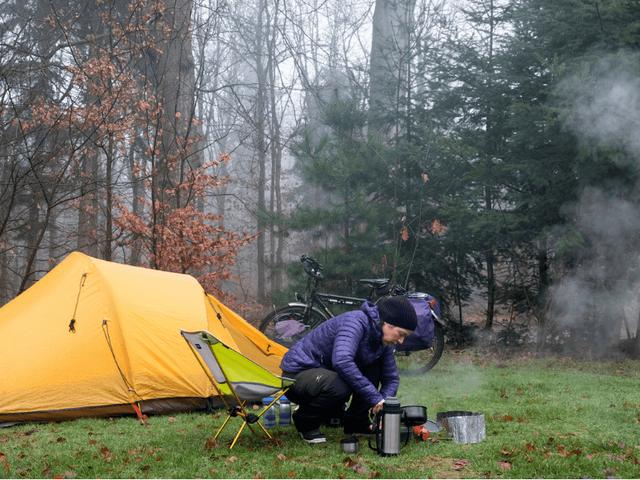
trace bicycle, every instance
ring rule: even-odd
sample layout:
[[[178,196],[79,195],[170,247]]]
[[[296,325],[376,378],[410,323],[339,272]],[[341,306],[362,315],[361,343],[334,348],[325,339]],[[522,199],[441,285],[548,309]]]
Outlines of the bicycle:
[[[365,298],[355,297],[319,292],[318,288],[323,278],[322,265],[308,255],[302,255],[300,260],[308,277],[305,296],[296,293],[297,302],[293,302],[270,313],[260,323],[259,328],[265,335],[288,348],[323,322],[335,316],[328,305],[338,305],[357,308],[366,300],[377,302],[382,298],[393,295],[404,295],[411,300],[425,302],[424,308],[428,308],[433,320],[434,331],[430,346],[409,336],[404,343],[396,347],[396,358],[398,366],[404,373],[415,374],[427,372],[435,366],[442,356],[445,342],[446,324],[436,313],[437,301],[426,293],[408,292],[402,287],[391,284],[389,279],[379,278],[371,279],[367,278],[357,280],[362,285],[369,288],[369,295]]]

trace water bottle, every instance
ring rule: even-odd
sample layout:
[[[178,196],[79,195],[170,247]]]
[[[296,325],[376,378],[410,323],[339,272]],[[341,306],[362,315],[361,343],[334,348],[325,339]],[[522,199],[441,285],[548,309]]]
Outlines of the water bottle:
[[[289,401],[286,396],[282,396],[279,401],[280,404],[279,409],[279,422],[280,426],[289,426],[291,423],[291,405]]]
[[[275,403],[266,411],[262,417],[264,426],[266,428],[272,428],[276,426],[276,420],[277,422]],[[263,408],[272,403],[274,399],[273,397],[266,397],[262,399]]]

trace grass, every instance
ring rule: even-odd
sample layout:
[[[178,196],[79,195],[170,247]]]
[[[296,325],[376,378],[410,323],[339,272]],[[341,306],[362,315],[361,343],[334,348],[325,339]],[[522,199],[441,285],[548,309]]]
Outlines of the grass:
[[[0,429],[0,478],[84,478],[88,477],[149,478],[186,478],[201,477],[228,478],[473,478],[484,477],[525,478],[640,477],[640,362],[598,364],[549,359],[487,360],[449,354],[430,375],[404,378],[399,395],[403,403],[426,405],[431,419],[440,410],[471,410],[485,414],[487,438],[479,444],[459,445],[441,436],[407,445],[398,457],[383,458],[368,449],[361,438],[359,454],[345,455],[339,449],[340,429],[327,429],[328,443],[310,447],[299,440],[292,428],[275,428],[277,441],[271,443],[246,434],[232,451],[211,441],[213,429],[223,420],[220,412],[212,416],[202,413],[152,417],[145,428],[133,418],[85,419],[55,424],[32,424]],[[231,438],[229,430],[222,437]]]

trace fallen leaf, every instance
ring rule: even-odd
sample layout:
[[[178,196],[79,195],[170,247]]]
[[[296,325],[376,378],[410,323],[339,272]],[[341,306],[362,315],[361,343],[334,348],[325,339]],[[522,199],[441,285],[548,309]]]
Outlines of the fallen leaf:
[[[112,459],[112,453],[109,449],[108,447],[104,446],[100,449],[100,453],[102,457],[106,462],[110,462]]]
[[[88,442],[89,445],[96,445],[97,443],[97,441],[93,439],[89,439]]]
[[[47,464],[45,464],[45,466],[41,473],[42,473],[42,477],[45,478],[51,477],[52,473],[50,466]]]
[[[71,470],[64,472],[61,477],[56,477],[58,478],[69,479],[73,479],[77,478],[77,474],[75,471]]]
[[[263,473],[261,472],[256,472],[253,477],[255,479],[261,479],[265,478]]]
[[[373,471],[369,473],[368,478],[381,478],[382,475],[381,474],[379,471]]]
[[[239,459],[235,456],[231,456],[229,457],[228,457],[226,461],[229,463],[234,463]]]
[[[66,439],[63,437],[59,437],[56,439],[56,443],[62,443],[66,442]]]
[[[4,435],[0,435],[0,443],[4,443],[8,442],[9,439],[8,436]]]
[[[500,451],[500,453],[504,456],[505,456],[509,457],[513,455],[514,451],[515,450],[510,450],[506,448],[502,448]]]
[[[213,450],[217,448],[218,446],[218,440],[213,437],[211,437],[207,439],[205,443],[205,449],[208,450]]]
[[[592,460],[595,456],[595,454],[587,454],[585,458],[589,460]]]
[[[506,422],[510,422],[513,421],[514,417],[510,415],[505,415],[502,417],[502,421]]]
[[[358,464],[353,467],[353,469],[354,471],[359,474],[364,474],[367,472],[367,468],[364,466],[360,464]]]
[[[6,474],[8,474],[10,467],[8,460],[5,454],[1,452],[0,453],[0,464],[2,464],[2,466]]]
[[[468,460],[462,459],[458,459],[460,460],[456,460],[453,464],[453,469],[457,471],[463,470],[468,464],[469,463]]]
[[[512,463],[507,461],[500,461],[496,463],[498,463],[498,466],[501,470],[506,471],[511,469],[512,467]]]
[[[168,418],[168,423],[174,423],[176,420],[176,418],[172,416],[171,416],[169,417]]]
[[[278,460],[283,461],[285,461],[287,458],[284,454],[280,453],[277,456]]]
[[[357,463],[352,459],[350,457],[346,457],[343,459],[343,463],[345,467],[350,468]]]
[[[291,470],[287,472],[287,477],[290,478],[296,478],[297,476],[297,472]]]
[[[532,443],[526,443],[525,446],[525,450],[529,452],[535,451],[536,449],[535,445]]]
[[[366,473],[367,472],[367,468],[361,464],[355,461],[349,457],[346,457],[343,461],[344,466],[351,469],[357,473],[362,474]]]

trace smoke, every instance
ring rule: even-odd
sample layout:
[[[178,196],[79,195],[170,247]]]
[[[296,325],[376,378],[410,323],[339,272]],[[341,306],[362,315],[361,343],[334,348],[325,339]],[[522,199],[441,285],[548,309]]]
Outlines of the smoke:
[[[625,151],[637,161],[640,154],[640,55],[621,51],[619,54],[606,56],[594,63],[585,63],[581,70],[567,77],[560,85],[559,92],[569,99],[570,108],[565,123],[581,140],[598,147],[610,148]]]
[[[640,210],[634,199],[640,190],[636,185],[635,192],[619,188],[607,178],[602,178],[602,187],[586,187],[575,205],[565,206],[565,213],[587,247],[570,273],[563,276],[552,292],[550,319],[564,331],[555,337],[555,341],[563,342],[563,336],[573,335],[580,345],[589,345],[592,354],[605,353],[597,350],[620,340],[621,331],[633,336],[637,322],[638,295],[640,284]],[[568,77],[560,85],[559,92],[568,101],[569,109],[564,123],[578,138],[581,146],[622,164],[638,166],[640,159],[640,94],[639,55],[620,53],[603,58]]]

